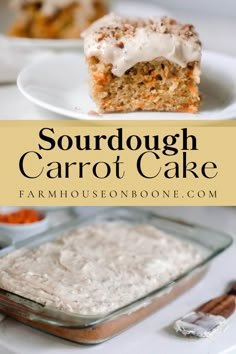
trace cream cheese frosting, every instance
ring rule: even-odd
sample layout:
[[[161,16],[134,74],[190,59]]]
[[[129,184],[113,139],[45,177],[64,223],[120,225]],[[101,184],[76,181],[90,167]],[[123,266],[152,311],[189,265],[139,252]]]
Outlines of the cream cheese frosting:
[[[54,14],[59,10],[63,8],[67,7],[73,4],[77,4],[81,5],[85,8],[87,12],[93,13],[94,11],[94,0],[12,0],[12,6],[18,9],[20,9],[25,5],[39,3],[42,5],[41,10],[46,16],[50,16]],[[107,3],[108,0],[98,0],[103,3]]]
[[[158,58],[162,59],[164,58],[185,68],[189,62],[201,61],[201,45],[199,38],[192,25],[182,25],[171,19],[163,18],[160,19],[154,18],[147,20],[132,20],[123,18],[114,14],[110,14],[96,22],[87,30],[83,33],[85,53],[87,57],[97,57],[101,62],[112,65],[112,73],[117,76],[120,77],[137,63],[150,61]]]
[[[59,239],[42,245],[33,249],[25,248],[14,252],[0,259],[0,287],[7,290],[42,304],[62,310],[84,315],[105,314],[117,309],[135,300],[164,285],[185,272],[203,260],[205,252],[199,247],[191,243],[163,233],[155,228],[146,224],[134,225],[119,223],[106,223],[77,228],[64,235]]]

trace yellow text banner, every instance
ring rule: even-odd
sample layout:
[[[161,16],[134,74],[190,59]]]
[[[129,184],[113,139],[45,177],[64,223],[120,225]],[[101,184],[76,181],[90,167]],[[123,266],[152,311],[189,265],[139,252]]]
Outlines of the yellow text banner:
[[[168,205],[172,206],[217,205],[236,205],[236,161],[235,157],[236,147],[236,122],[164,121],[116,121],[112,122],[104,121],[44,121],[36,122],[0,121],[0,158],[1,168],[0,201],[1,205],[40,206],[111,206],[120,205],[137,206]]]

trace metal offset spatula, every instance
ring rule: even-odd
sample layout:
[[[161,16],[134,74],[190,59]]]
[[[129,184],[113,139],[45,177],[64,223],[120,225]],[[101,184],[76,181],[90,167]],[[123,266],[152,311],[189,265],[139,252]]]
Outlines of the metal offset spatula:
[[[224,328],[227,324],[227,319],[235,312],[236,308],[236,282],[232,289],[226,294],[216,298],[199,307],[199,308],[183,317],[175,322],[174,327],[177,333],[179,333],[185,336],[189,336],[201,338],[206,338],[212,336],[216,331]]]

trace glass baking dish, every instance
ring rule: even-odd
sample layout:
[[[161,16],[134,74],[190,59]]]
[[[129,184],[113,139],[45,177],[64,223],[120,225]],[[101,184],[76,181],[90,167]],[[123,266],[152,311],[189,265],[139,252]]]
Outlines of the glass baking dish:
[[[129,304],[106,315],[84,316],[70,312],[60,311],[54,307],[45,306],[0,288],[0,311],[26,324],[51,334],[76,342],[84,344],[97,344],[109,339],[138,322],[170,302],[194,285],[204,274],[210,262],[232,244],[232,238],[228,235],[209,228],[189,223],[160,216],[146,209],[138,208],[111,207],[111,208],[102,209],[97,213],[86,218],[80,219],[77,218],[64,225],[61,225],[39,235],[34,236],[27,240],[19,242],[12,246],[6,248],[0,252],[0,257],[12,252],[22,247],[32,248],[61,237],[64,233],[77,227],[84,225],[118,221],[122,221],[126,223],[137,224],[143,223],[152,225],[160,230],[169,233],[178,238],[186,239],[203,247],[207,252],[204,260],[199,264],[177,278],[143,297]]]

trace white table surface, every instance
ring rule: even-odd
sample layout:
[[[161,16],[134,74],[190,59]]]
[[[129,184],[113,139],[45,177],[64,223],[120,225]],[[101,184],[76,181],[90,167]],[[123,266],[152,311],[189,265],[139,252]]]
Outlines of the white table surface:
[[[20,324],[11,319],[7,319],[0,323],[0,354],[6,354],[10,353],[21,354],[73,354],[85,351],[90,354],[190,354],[221,354],[236,353],[236,341],[235,337],[236,319],[236,315],[231,318],[228,329],[224,333],[220,333],[212,339],[191,340],[177,336],[173,332],[171,326],[173,321],[211,298],[219,295],[224,292],[229,284],[236,279],[236,243],[230,249],[216,259],[210,268],[206,276],[192,289],[169,305],[117,337],[107,342],[97,346],[85,347],[56,338]],[[229,233],[233,235],[236,241],[236,208],[218,207],[166,208],[154,208],[159,214],[176,216],[200,223],[205,224]],[[83,207],[80,211],[86,214],[87,210]]]

